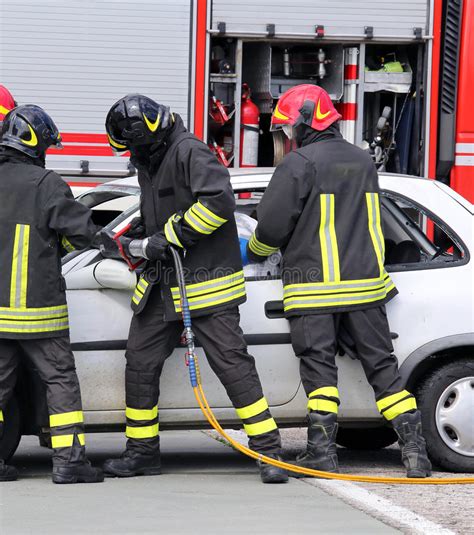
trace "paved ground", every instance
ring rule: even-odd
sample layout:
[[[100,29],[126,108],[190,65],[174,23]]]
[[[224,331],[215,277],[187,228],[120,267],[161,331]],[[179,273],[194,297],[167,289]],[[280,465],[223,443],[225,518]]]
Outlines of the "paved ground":
[[[1,535],[28,534],[147,534],[247,534],[293,535],[309,533],[382,535],[400,532],[319,487],[308,484],[308,480],[293,480],[287,485],[264,485],[260,483],[253,461],[248,460],[228,447],[199,431],[163,432],[162,440],[164,475],[155,477],[123,479],[108,479],[104,484],[63,486],[52,485],[49,478],[49,451],[38,447],[37,439],[30,437],[24,438],[14,461],[21,471],[21,480],[0,485],[0,531]],[[99,463],[109,456],[118,454],[125,444],[121,434],[88,435],[89,453],[93,462]]]
[[[303,480],[308,484],[318,487],[344,500],[397,527],[405,533],[425,533],[431,535],[435,533],[470,535],[474,533],[474,485],[410,487],[379,484],[359,484],[317,480],[308,478]],[[338,448],[341,471],[346,473],[401,477],[405,475],[401,464],[399,447],[395,445],[378,451],[357,451]],[[293,457],[306,447],[306,429],[283,429],[282,434],[286,455]],[[474,478],[474,474],[450,474],[436,471],[432,474],[437,477],[467,477]],[[231,431],[232,435],[242,443],[246,442],[244,432]]]

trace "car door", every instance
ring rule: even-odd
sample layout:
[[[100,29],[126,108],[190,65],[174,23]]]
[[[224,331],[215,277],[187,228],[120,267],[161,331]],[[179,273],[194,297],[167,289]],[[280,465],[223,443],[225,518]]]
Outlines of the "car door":
[[[132,313],[130,308],[131,286],[126,272],[121,272],[126,263],[114,260],[106,260],[111,282],[97,276],[104,265],[104,261],[99,254],[98,258],[71,259],[67,264],[75,263],[73,268],[65,269],[68,286],[68,298],[71,320],[71,337],[83,394],[85,410],[90,411],[89,422],[100,421],[100,415],[96,411],[122,411],[125,405],[124,386],[125,350]],[[270,406],[281,405],[291,400],[298,389],[299,377],[295,359],[288,359],[289,341],[287,321],[270,322],[264,312],[264,295],[274,295],[281,299],[281,285],[279,281],[264,280],[261,287],[251,280],[248,285],[249,302],[241,308],[242,325],[258,368]],[[193,392],[189,385],[188,371],[184,361],[184,348],[177,348],[166,362],[161,379],[160,409],[194,409],[196,404]],[[231,408],[231,403],[224,389],[208,364],[202,348],[198,348],[197,352],[209,402],[215,408]],[[138,206],[125,212],[108,224],[107,228],[117,231],[138,214]],[[95,219],[106,222],[110,217],[110,213],[100,214],[96,207]],[[193,412],[179,414],[180,421],[196,418]],[[121,421],[121,413],[117,413],[117,422]],[[117,284],[117,279],[122,280],[123,284]],[[165,420],[173,417],[165,415]]]
[[[456,230],[461,222],[456,215],[467,216],[467,212],[450,197],[439,190],[429,181],[394,177],[386,183],[389,188],[382,194],[382,215],[386,247],[385,266],[400,293],[386,305],[394,350],[400,365],[417,349],[428,343],[441,338],[472,331],[472,311],[469,294],[472,294],[472,272],[467,265],[468,251]],[[340,372],[340,389],[343,393],[343,397],[350,396],[350,405],[342,404],[341,416],[351,418],[377,418],[378,414],[373,399],[373,394],[364,377],[359,363],[342,358],[339,362]]]

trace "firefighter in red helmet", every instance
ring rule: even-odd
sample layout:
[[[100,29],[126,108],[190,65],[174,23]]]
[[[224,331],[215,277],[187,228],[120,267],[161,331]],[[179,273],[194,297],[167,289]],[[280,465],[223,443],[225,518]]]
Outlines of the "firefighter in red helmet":
[[[294,87],[281,96],[272,116],[272,128],[282,128],[288,137],[294,140],[298,148],[286,155],[277,168],[258,208],[258,225],[247,246],[249,260],[261,261],[280,248],[283,254],[284,312],[290,323],[292,343],[295,353],[300,359],[300,373],[308,399],[308,442],[306,452],[297,458],[296,465],[334,472],[339,471],[336,448],[337,414],[340,403],[335,360],[341,329],[350,334],[367,377],[374,390],[378,409],[397,432],[408,477],[428,477],[431,469],[421,428],[421,419],[414,396],[405,390],[391,342],[390,332],[384,305],[398,293],[384,266],[384,248],[377,172],[369,154],[343,140],[336,123],[341,117],[334,107],[328,94],[318,86],[307,84]]]
[[[15,102],[14,98],[8,89],[4,86],[0,84],[0,126],[8,112],[17,106],[16,102]]]

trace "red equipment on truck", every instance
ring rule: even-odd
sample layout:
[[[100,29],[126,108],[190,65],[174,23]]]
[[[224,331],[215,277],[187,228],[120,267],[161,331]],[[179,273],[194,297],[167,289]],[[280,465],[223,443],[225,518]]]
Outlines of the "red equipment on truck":
[[[258,106],[250,99],[251,92],[248,84],[244,83],[242,87],[241,123],[240,146],[240,167],[258,167],[258,151],[260,127],[259,129],[260,113]]]

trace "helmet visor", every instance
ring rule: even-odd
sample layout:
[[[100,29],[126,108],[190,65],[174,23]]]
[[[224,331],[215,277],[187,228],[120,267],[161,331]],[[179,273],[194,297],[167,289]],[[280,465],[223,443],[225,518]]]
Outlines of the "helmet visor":
[[[272,123],[270,127],[270,132],[274,132],[283,131],[286,136],[289,140],[292,140],[294,136],[294,130],[293,125],[289,124],[284,124],[280,123],[274,124]]]

